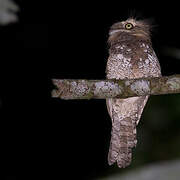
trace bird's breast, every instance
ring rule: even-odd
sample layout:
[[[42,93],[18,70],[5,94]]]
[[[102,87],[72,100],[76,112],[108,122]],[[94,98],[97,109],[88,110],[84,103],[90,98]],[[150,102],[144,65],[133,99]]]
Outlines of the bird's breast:
[[[116,45],[116,46],[112,48],[117,50],[112,52],[111,52],[109,57],[108,59],[106,71],[108,80],[109,79],[123,79],[127,78],[131,79],[145,77],[157,77],[161,74],[158,60],[152,48],[148,44],[142,43],[140,43],[135,47],[124,45]]]

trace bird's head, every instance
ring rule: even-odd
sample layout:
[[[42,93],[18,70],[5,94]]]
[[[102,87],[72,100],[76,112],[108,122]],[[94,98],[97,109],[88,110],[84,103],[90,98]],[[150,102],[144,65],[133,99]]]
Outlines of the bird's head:
[[[122,38],[122,35],[126,35],[124,36],[128,37],[128,35],[138,37],[144,39],[150,39],[151,24],[146,20],[137,20],[133,18],[130,18],[125,21],[119,22],[118,22],[112,25],[109,31],[109,41],[114,41],[112,40],[119,38],[117,37]]]

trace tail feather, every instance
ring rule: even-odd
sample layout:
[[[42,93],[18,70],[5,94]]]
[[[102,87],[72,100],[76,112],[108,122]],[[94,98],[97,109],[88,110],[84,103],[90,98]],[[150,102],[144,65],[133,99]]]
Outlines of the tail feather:
[[[117,128],[117,123],[113,123],[112,127],[110,147],[109,149],[108,160],[109,165],[111,165],[116,162],[117,162],[118,167],[123,168],[124,168],[129,165],[130,165],[132,157],[132,149],[136,144],[136,140],[135,142],[136,137],[133,131],[133,128],[131,118],[126,118],[126,120],[125,120],[129,126],[122,125],[121,123],[120,123]]]
[[[120,168],[130,165],[132,157],[132,148],[135,147],[137,142],[136,137],[136,126],[138,123],[142,113],[144,107],[147,101],[148,97],[149,96],[143,96],[141,97],[134,97],[123,99],[107,99],[107,105],[108,111],[112,121],[111,141],[108,156],[108,161],[109,165],[111,165],[116,162]]]

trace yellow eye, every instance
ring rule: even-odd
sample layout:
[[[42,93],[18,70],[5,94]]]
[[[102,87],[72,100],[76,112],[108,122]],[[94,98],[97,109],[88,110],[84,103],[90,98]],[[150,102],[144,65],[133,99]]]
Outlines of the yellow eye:
[[[125,26],[126,29],[129,30],[133,28],[133,25],[131,23],[127,23]]]

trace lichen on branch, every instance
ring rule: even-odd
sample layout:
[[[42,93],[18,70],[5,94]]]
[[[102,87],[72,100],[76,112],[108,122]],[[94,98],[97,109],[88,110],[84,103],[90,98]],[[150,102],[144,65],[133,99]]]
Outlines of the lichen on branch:
[[[55,85],[57,89],[52,90],[52,97],[55,97],[63,99],[95,99],[118,98],[124,98],[137,96],[154,95],[180,93],[180,74],[179,74],[177,75],[176,75],[160,77],[132,79],[118,80],[113,79],[109,80],[89,80],[81,79],[83,80],[71,79],[53,79],[52,81],[54,85]]]

